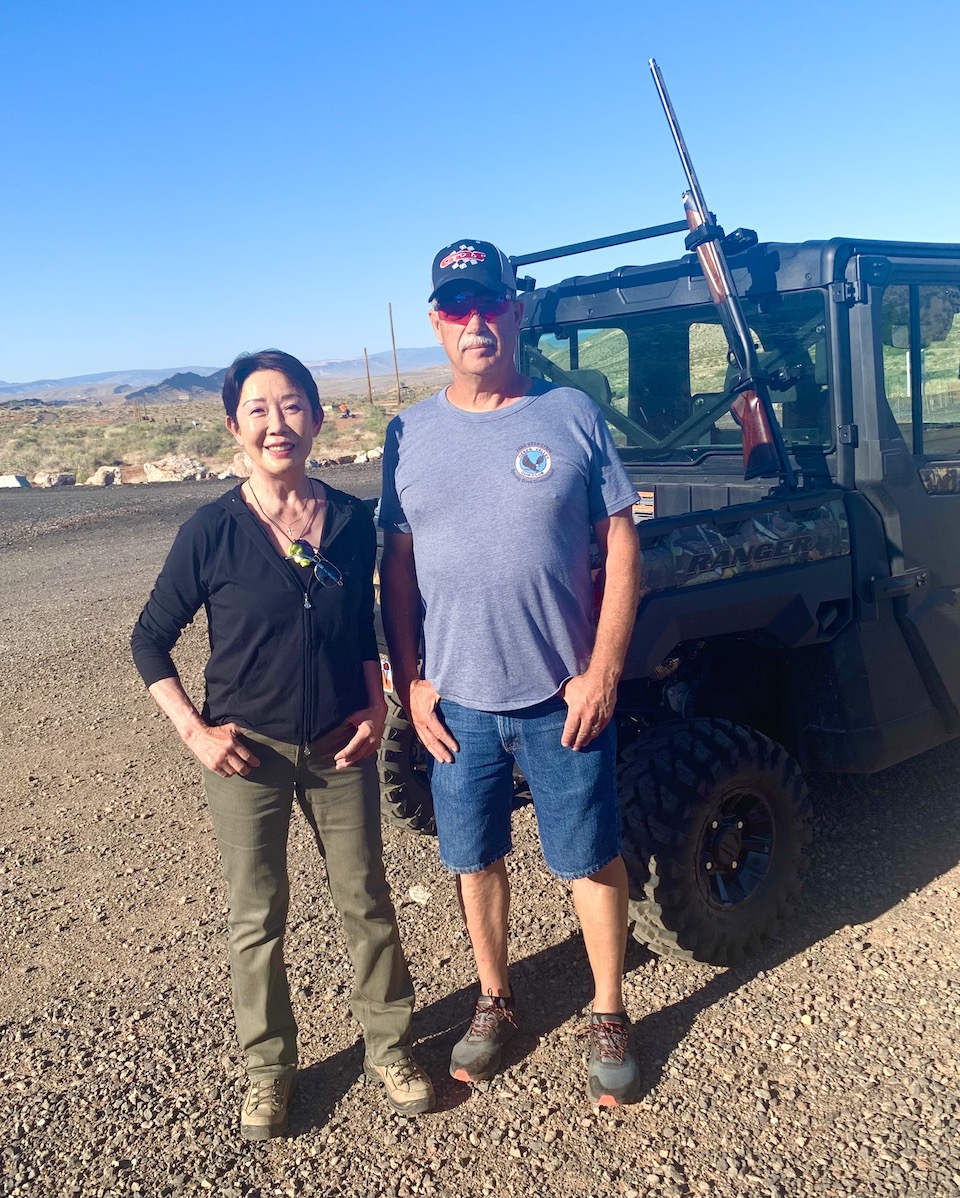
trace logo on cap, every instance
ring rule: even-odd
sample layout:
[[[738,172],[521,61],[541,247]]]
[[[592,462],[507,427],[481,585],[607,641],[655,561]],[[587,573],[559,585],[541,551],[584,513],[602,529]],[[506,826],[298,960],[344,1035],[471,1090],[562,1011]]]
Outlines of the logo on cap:
[[[439,264],[439,269],[442,270],[448,267],[452,269],[464,269],[474,263],[480,263],[485,261],[486,255],[483,251],[476,250],[473,246],[468,246],[464,244],[444,258]]]

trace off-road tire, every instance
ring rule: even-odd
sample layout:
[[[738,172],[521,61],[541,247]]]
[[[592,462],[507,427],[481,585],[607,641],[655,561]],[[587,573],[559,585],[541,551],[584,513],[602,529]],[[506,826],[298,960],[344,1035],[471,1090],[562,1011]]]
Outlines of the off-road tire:
[[[391,695],[387,695],[387,714],[382,741],[377,756],[377,762],[381,796],[381,811],[383,819],[391,825],[431,835],[436,834],[433,800],[427,775],[426,752],[404,710]],[[517,810],[531,801],[531,795],[525,779],[515,766],[513,780],[512,810]]]
[[[383,736],[377,757],[381,796],[381,812],[385,821],[395,826],[428,834],[436,834],[432,796],[426,772],[425,751],[405,712],[392,696],[387,696],[387,716]]]
[[[753,729],[721,720],[698,719],[657,726],[620,742],[618,781],[624,840],[624,855],[631,886],[630,914],[635,938],[662,955],[727,966],[754,952],[776,929],[795,905],[808,867],[812,817],[809,795],[798,765],[781,746]]]

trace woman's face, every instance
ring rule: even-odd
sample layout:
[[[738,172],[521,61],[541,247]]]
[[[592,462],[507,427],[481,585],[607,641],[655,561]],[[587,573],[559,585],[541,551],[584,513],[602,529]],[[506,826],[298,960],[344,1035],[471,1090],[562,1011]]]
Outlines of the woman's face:
[[[250,459],[255,468],[270,476],[280,477],[302,474],[316,436],[322,424],[322,411],[315,416],[304,393],[282,372],[274,370],[259,370],[251,374],[244,383],[239,398],[236,419],[226,418],[226,426]]]

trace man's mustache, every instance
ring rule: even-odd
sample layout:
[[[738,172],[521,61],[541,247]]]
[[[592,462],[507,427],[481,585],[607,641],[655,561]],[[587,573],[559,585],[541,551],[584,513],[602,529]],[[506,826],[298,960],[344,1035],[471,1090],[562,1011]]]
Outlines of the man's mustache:
[[[464,333],[459,343],[459,348],[461,352],[470,348],[495,348],[497,343],[495,338],[489,335]]]

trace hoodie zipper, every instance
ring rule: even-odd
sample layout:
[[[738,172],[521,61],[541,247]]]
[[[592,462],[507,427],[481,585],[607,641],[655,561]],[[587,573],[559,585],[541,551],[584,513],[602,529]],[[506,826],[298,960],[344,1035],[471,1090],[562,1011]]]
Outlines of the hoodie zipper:
[[[309,720],[310,712],[309,697],[312,692],[310,684],[311,680],[311,667],[313,662],[312,641],[309,611],[313,608],[308,596],[309,574],[307,582],[303,588],[304,594],[303,614],[304,640],[304,663],[302,716],[303,756],[309,757],[311,752],[307,736],[310,726]],[[343,516],[338,523],[331,523],[329,531],[325,526],[321,532],[319,553],[328,548],[348,523],[348,513],[333,510],[328,506],[328,514],[336,521],[338,516]]]

